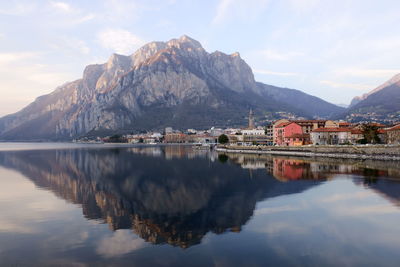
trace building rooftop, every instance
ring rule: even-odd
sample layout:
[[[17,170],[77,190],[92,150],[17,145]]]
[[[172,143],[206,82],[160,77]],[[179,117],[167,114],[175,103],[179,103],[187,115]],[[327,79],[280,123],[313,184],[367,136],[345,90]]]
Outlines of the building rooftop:
[[[336,127],[338,128],[319,128],[312,131],[313,132],[351,132],[351,129],[347,128],[342,128]]]
[[[400,130],[400,124],[397,125],[392,127],[388,129],[387,130],[387,131],[391,131]]]

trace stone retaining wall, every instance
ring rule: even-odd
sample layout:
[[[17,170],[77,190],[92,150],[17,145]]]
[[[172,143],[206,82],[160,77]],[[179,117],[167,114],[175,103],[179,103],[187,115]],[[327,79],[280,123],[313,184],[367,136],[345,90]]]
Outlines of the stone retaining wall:
[[[365,146],[312,146],[290,147],[262,146],[225,146],[219,145],[216,150],[224,152],[243,153],[262,154],[285,155],[320,157],[346,158],[363,159],[395,160],[400,160],[400,146],[377,145]]]

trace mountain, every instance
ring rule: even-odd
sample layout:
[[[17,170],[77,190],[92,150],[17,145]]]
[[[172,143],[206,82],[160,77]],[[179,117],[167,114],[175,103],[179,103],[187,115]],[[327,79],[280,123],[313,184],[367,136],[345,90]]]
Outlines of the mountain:
[[[366,99],[371,95],[378,92],[387,87],[397,83],[400,82],[400,74],[397,74],[389,80],[371,91],[361,96],[357,96],[353,98],[350,104],[350,107],[354,106],[360,102]]]
[[[56,140],[69,139],[89,134],[105,135],[120,132],[127,132],[160,129],[169,126],[180,129],[189,128],[207,128],[211,126],[234,126],[245,125],[247,112],[251,107],[259,117],[269,116],[274,119],[276,112],[283,111],[305,117],[328,116],[345,110],[320,99],[295,90],[276,87],[256,82],[251,69],[237,52],[230,55],[217,51],[209,54],[199,42],[187,36],[183,36],[178,39],[173,39],[167,42],[153,42],[145,45],[130,56],[113,54],[106,63],[86,66],[81,79],[59,86],[54,92],[40,97],[19,112],[0,118],[0,140]]]
[[[384,121],[389,119],[392,120],[400,119],[400,74],[397,74],[391,79],[386,82],[368,93],[361,96],[353,99],[349,108],[344,115],[348,118],[357,118],[361,114],[372,114],[370,115],[361,115],[364,116],[369,116],[373,119]]]
[[[345,110],[344,108],[337,105],[332,104],[317,97],[306,94],[299,90],[294,89],[284,88],[274,86],[260,83],[257,83],[259,87],[263,89],[262,93],[266,98],[270,97],[280,103],[284,103],[285,104],[293,109],[297,109],[300,113],[302,112],[307,117],[321,117],[328,118],[341,111]]]

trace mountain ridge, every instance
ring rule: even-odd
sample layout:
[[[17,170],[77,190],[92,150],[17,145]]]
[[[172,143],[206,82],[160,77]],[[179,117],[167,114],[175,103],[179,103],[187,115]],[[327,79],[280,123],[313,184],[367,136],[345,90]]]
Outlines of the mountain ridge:
[[[351,105],[341,117],[353,120],[371,120],[385,122],[385,120],[393,121],[400,120],[400,74],[397,74],[387,81],[369,92],[359,97],[354,98]]]
[[[313,117],[323,113],[327,116],[344,111],[344,109],[297,90],[277,87],[256,82],[252,70],[237,52],[230,55],[217,51],[209,53],[195,40],[185,35],[177,39],[172,39],[167,42],[152,42],[145,45],[129,56],[114,54],[104,64],[93,64],[85,67],[82,78],[57,87],[52,93],[40,97],[19,112],[0,118],[0,140],[29,140],[70,139],[90,133],[108,134],[119,131],[138,131],[158,129],[168,126],[179,128],[206,128],[212,126],[236,126],[245,124],[245,116],[250,108],[262,116],[271,116],[276,112],[287,112],[302,116]],[[308,103],[298,103],[299,96]]]

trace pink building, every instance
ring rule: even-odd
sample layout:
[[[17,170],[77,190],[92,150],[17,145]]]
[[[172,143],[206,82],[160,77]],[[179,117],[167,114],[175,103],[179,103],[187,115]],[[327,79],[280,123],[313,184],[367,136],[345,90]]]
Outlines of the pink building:
[[[303,145],[305,141],[303,137],[303,134],[302,127],[298,124],[294,122],[284,122],[274,127],[274,143],[279,146],[290,146]]]

